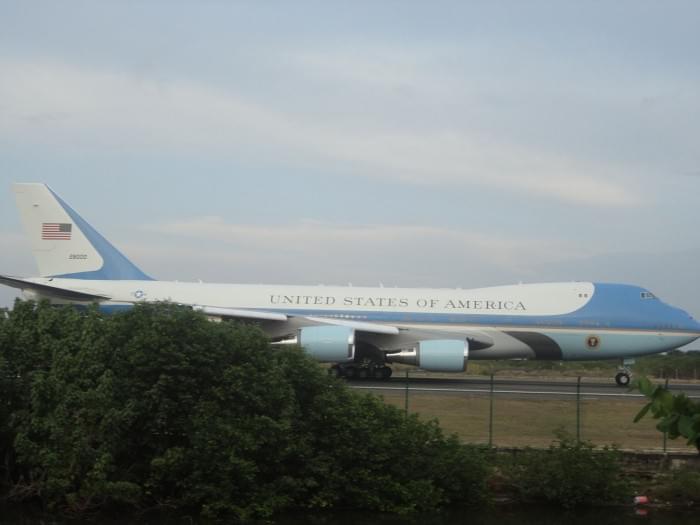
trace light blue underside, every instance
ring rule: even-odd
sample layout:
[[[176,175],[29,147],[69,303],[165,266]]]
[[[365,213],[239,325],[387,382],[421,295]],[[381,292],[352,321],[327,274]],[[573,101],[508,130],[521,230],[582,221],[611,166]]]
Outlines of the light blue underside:
[[[654,333],[637,334],[629,333],[616,334],[607,332],[603,334],[592,331],[590,335],[595,335],[599,341],[598,345],[594,348],[590,348],[587,343],[588,338],[580,333],[551,332],[543,331],[542,333],[555,341],[562,350],[562,359],[567,360],[599,360],[613,357],[620,358],[638,356],[657,353],[662,351],[675,349],[692,341],[692,337],[681,335],[661,335]]]

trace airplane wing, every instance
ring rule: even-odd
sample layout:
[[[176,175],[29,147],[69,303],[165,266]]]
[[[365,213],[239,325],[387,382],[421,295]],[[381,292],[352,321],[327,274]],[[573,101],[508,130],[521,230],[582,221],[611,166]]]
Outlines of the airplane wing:
[[[91,293],[67,289],[44,284],[37,283],[20,278],[11,276],[0,275],[0,283],[8,286],[22,290],[30,290],[38,292],[43,296],[48,296],[59,299],[78,301],[96,301],[109,300],[110,297]]]
[[[491,347],[494,343],[493,339],[486,333],[474,330],[470,331],[449,332],[444,330],[428,329],[417,329],[378,323],[323,317],[286,314],[261,310],[252,310],[193,305],[192,308],[205,314],[221,318],[259,321],[264,323],[263,329],[274,338],[278,338],[291,335],[304,326],[332,325],[349,327],[358,332],[360,339],[365,340],[383,348],[396,348],[410,345],[420,340],[441,339],[449,338],[470,340],[470,347],[475,349]]]
[[[399,328],[391,326],[374,323],[363,322],[341,319],[328,318],[311,316],[292,316],[280,313],[257,310],[239,309],[194,305],[192,308],[207,315],[233,319],[287,322],[292,318],[309,321],[305,324],[326,324],[351,327],[358,331],[368,332],[380,334],[393,335],[399,334]]]

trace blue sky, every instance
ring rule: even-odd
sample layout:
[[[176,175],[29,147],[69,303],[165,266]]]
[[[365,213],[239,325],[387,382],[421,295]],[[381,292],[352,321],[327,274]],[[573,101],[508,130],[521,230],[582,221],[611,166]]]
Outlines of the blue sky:
[[[585,280],[630,282],[648,287],[664,299],[700,316],[698,205],[700,190],[700,5],[695,2],[189,2],[4,2],[0,3],[0,250],[3,273],[30,275],[36,271],[21,232],[9,187],[11,181],[44,181],[148,273],[160,278],[237,282],[473,287],[524,281]],[[1,290],[0,304],[10,304],[12,292]]]

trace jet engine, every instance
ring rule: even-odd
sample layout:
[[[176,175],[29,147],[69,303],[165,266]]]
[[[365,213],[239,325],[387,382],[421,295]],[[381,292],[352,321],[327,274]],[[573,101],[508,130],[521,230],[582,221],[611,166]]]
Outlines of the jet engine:
[[[443,372],[460,372],[465,370],[469,352],[469,340],[429,340],[417,342],[415,348],[395,353],[391,353],[386,356],[387,361],[412,365],[428,371]]]
[[[333,362],[333,363],[353,361],[355,356],[355,332],[353,328],[333,325],[335,326],[313,326],[300,328],[298,331],[297,341],[299,345],[303,347],[307,353],[317,360],[323,362]]]

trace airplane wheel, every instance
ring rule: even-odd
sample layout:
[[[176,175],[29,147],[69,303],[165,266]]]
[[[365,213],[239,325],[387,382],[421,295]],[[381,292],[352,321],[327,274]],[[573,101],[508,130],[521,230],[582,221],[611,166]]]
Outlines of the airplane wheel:
[[[628,373],[624,372],[620,372],[615,375],[615,380],[618,386],[625,387],[629,385],[630,381],[630,377]]]
[[[375,379],[380,380],[384,379],[385,375],[385,371],[384,368],[386,367],[375,367],[372,372],[372,377]]]
[[[357,370],[353,367],[348,367],[344,370],[345,374],[344,373],[345,377],[349,379],[353,379],[355,378],[357,374]]]
[[[369,372],[367,368],[360,368],[357,375],[359,379],[361,379],[363,380],[368,378],[369,374]]]
[[[386,366],[382,368],[383,375],[383,379],[387,380],[392,376],[392,372],[393,372],[392,368]]]

